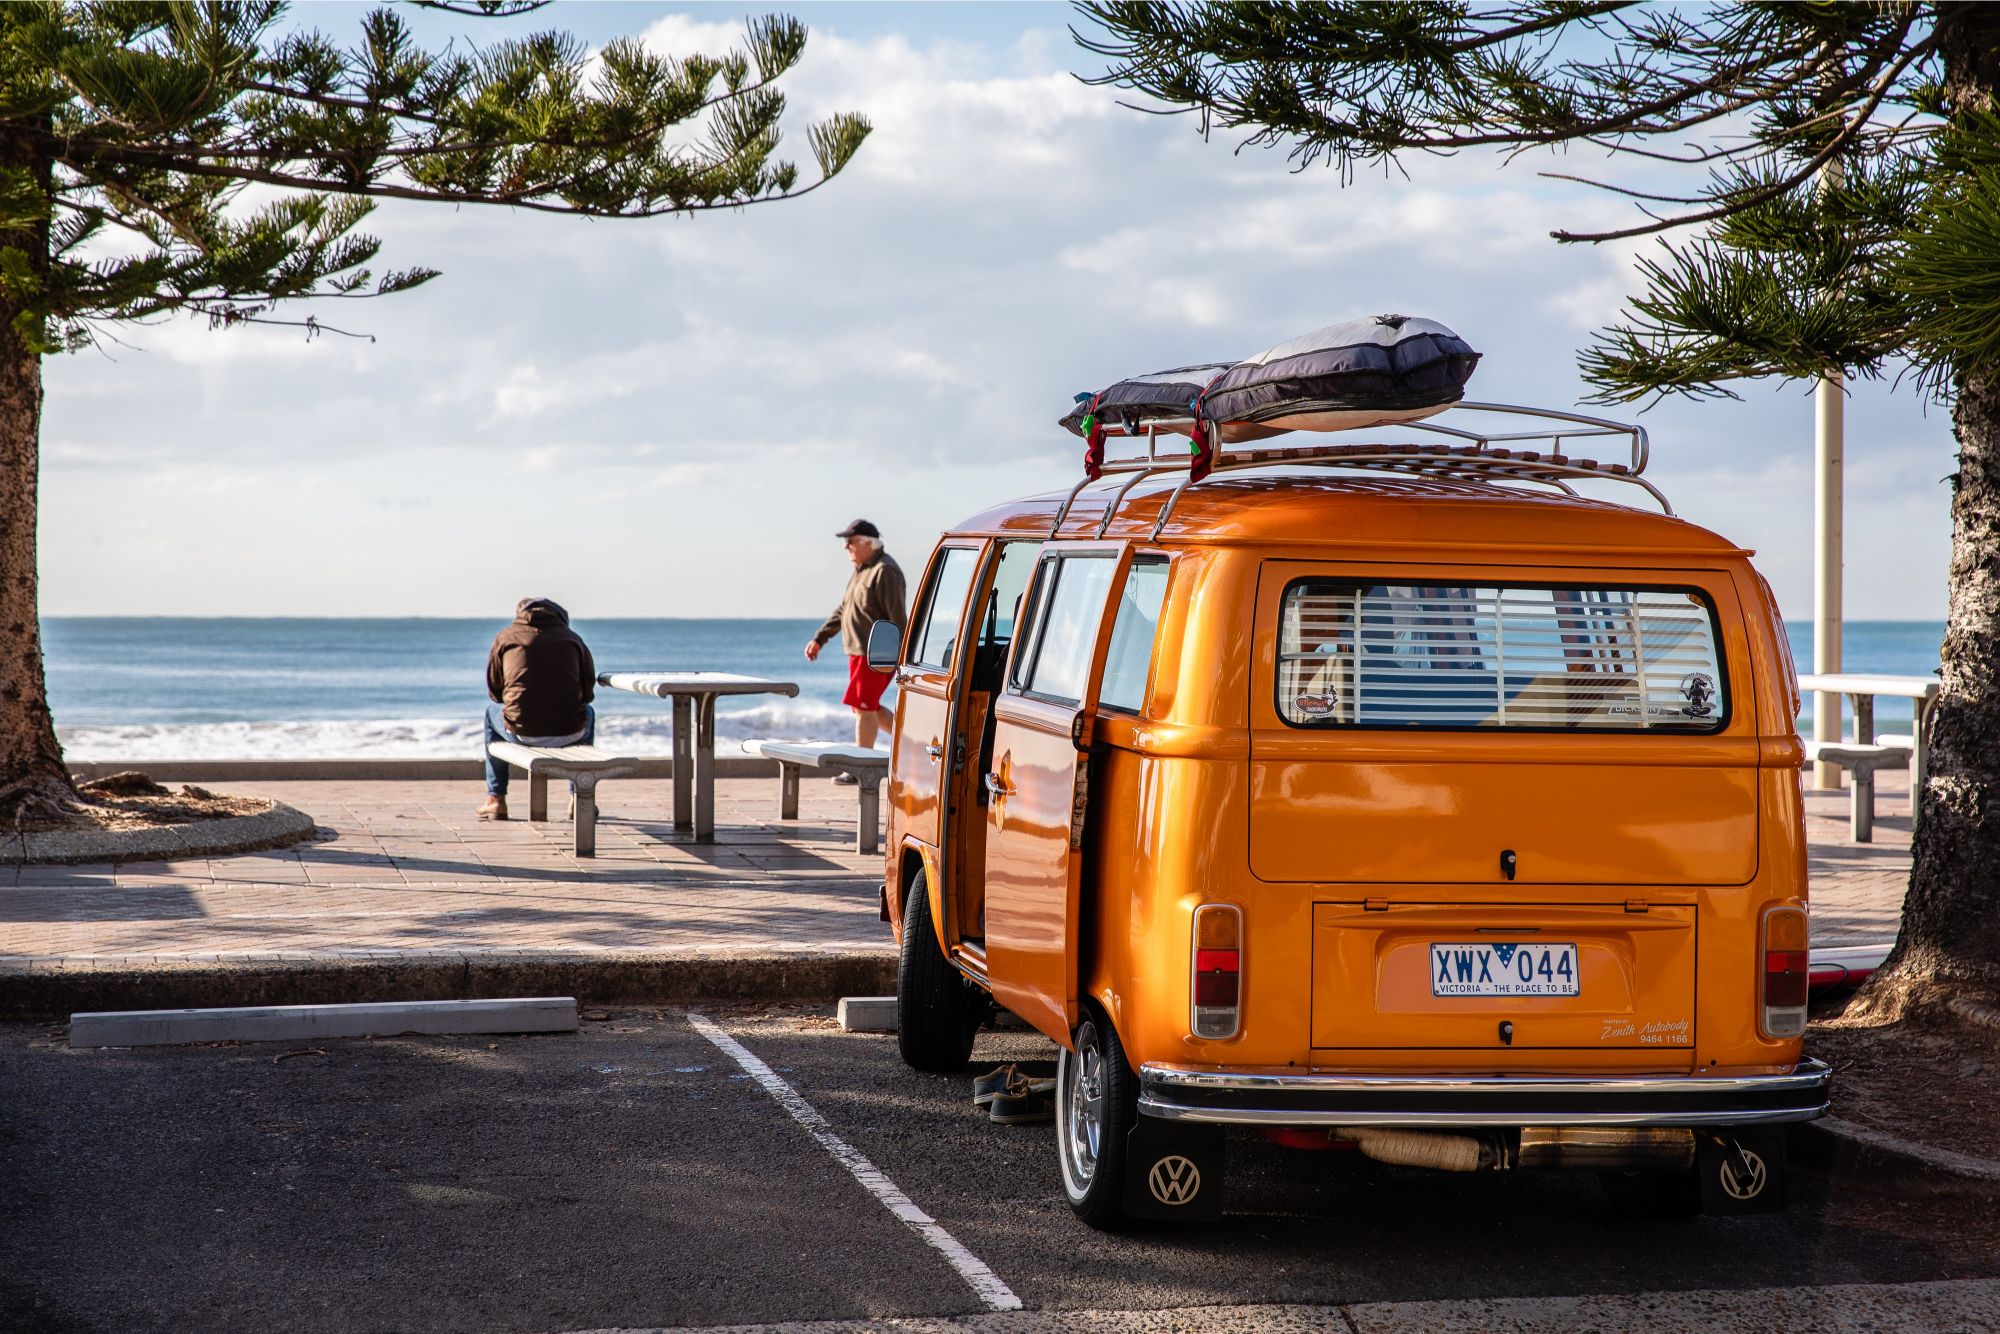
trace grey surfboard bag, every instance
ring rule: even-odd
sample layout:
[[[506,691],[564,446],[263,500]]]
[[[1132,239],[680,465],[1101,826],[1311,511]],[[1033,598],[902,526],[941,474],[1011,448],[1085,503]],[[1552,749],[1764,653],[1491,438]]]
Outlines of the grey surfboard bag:
[[[1459,401],[1481,355],[1445,325],[1418,317],[1383,315],[1327,326],[1236,363],[1203,363],[1122,379],[1095,395],[1081,395],[1059,424],[1081,437],[1094,398],[1098,421],[1136,433],[1153,423],[1184,423],[1196,412],[1218,428],[1216,435],[1224,444],[1261,439],[1289,430],[1336,431],[1428,417]],[[1161,425],[1162,430],[1186,435],[1188,426]]]
[[[1443,324],[1419,317],[1382,315],[1328,326],[1276,346],[1232,366],[1208,384],[1202,404],[1203,416],[1211,422],[1253,424],[1275,430],[1337,431],[1428,417],[1459,401],[1481,354]]]
[[[1115,423],[1135,432],[1154,422],[1173,419],[1189,420],[1195,416],[1195,402],[1209,383],[1237,363],[1205,363],[1127,378],[1117,382],[1095,395],[1079,395],[1075,406],[1058,423],[1078,436],[1084,435],[1083,419],[1090,411],[1094,396],[1098,419],[1108,424]]]

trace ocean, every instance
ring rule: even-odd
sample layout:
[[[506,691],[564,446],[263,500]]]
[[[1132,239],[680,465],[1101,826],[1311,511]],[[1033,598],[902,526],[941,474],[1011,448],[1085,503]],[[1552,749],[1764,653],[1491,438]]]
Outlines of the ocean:
[[[486,652],[504,622],[492,619],[50,618],[43,619],[46,674],[59,737],[69,758],[80,760],[255,758],[461,757],[479,755]],[[795,682],[799,696],[749,696],[717,702],[719,751],[745,737],[852,740],[852,713],[839,703],[847,682],[846,661],[837,638],[815,664],[804,661],[802,647],[818,626],[818,620],[601,619],[575,622],[601,670],[718,670]],[[671,754],[671,705],[665,701],[600,687],[596,699],[599,742],[642,755]]]
[[[227,758],[460,757],[478,755],[486,650],[502,623],[491,619],[402,619],[51,617],[43,621],[47,678],[58,731],[68,757],[78,760],[149,760]],[[800,649],[819,623],[785,619],[622,619],[577,622],[601,670],[721,670],[796,682],[799,697],[757,696],[720,700],[716,719],[720,749],[751,736],[817,740],[851,740],[853,716],[840,703],[847,670],[837,639],[817,663],[805,663]],[[1927,676],[1936,669],[1944,625],[1934,622],[1854,622],[1845,627],[1845,670]],[[672,746],[668,703],[618,691],[598,691],[599,741],[639,754],[669,754]],[[1909,703],[1878,700],[1878,726],[1907,732]],[[1788,625],[1799,667],[1811,670],[1811,626]],[[1810,697],[1801,727],[1810,727]]]

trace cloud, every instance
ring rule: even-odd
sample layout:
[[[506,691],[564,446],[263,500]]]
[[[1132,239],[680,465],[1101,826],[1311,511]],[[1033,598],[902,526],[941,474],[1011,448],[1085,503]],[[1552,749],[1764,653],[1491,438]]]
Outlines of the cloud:
[[[321,545],[270,526],[246,507],[286,504],[296,478],[317,474],[316,506],[385,516],[369,543],[389,574],[367,593],[385,611],[482,605],[505,573],[490,552],[495,513],[511,505],[589,519],[592,544],[636,569],[680,538],[662,530],[662,492],[712,556],[679,591],[693,613],[748,614],[790,605],[767,546],[779,524],[806,532],[890,505],[899,533],[929,532],[1004,495],[1068,482],[1076,444],[1053,425],[1075,393],[1142,370],[1243,355],[1336,320],[1390,309],[1442,318],[1484,350],[1475,396],[1567,406],[1583,395],[1574,353],[1636,287],[1632,260],[1648,243],[1560,247],[1547,233],[1631,222],[1621,200],[1536,175],[1555,159],[1413,158],[1409,178],[1289,170],[1284,154],[1200,139],[1190,118],[1144,116],[1071,76],[1084,63],[1054,16],[1032,10],[1009,35],[994,9],[957,37],[858,31],[860,10],[817,13],[804,63],[787,76],[786,152],[804,159],[804,125],[839,109],[865,112],[877,128],[848,172],[808,198],[692,217],[618,223],[388,202],[371,219],[385,266],[434,265],[444,276],[414,292],[319,313],[378,337],[374,345],[180,321],[138,332],[146,353],[49,361],[49,463],[74,523],[145,504],[143,479],[176,468],[213,476],[233,507],[148,534],[163,554],[198,541],[234,556],[246,610],[283,610],[305,585],[332,599],[351,574],[332,527]],[[1667,404],[1647,414],[1657,473],[1681,507],[1767,550],[1796,541],[1794,516],[1809,514],[1810,403],[1797,393],[1752,389],[1745,404]],[[1901,506],[1899,524],[1936,528],[1944,503],[1920,482],[1949,471],[1948,421],[1916,415],[1913,395],[1870,385],[1856,394],[1854,476]],[[577,13],[625,23],[660,50],[715,52],[740,42],[739,23],[619,7]],[[86,582],[82,550],[55,524],[43,543],[55,611]],[[583,588],[608,578],[605,559],[582,549],[535,551],[524,567]],[[1929,589],[1929,550],[1880,557]],[[428,497],[420,526],[376,501]],[[909,19],[946,27],[945,11],[910,10]],[[176,475],[173,492],[192,513],[197,495]],[[907,11],[890,6],[868,21],[893,26]],[[228,477],[262,479],[229,493]]]

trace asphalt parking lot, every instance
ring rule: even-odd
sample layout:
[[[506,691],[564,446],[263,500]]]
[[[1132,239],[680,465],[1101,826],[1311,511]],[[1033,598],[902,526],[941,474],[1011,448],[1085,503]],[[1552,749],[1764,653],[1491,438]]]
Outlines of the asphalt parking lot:
[[[72,1052],[48,1025],[0,1025],[0,1329],[29,1331],[569,1331],[986,1312],[1015,1297],[1028,1311],[1137,1310],[1253,1303],[1317,1304],[1922,1281],[2000,1276],[1996,1210],[1957,1202],[1888,1200],[1797,1177],[1792,1210],[1776,1217],[1641,1224],[1612,1216],[1589,1176],[1552,1173],[1436,1175],[1231,1139],[1228,1211],[1218,1224],[1107,1236],[1084,1229],[1062,1204],[1050,1126],[994,1127],[969,1104],[969,1078],[917,1075],[897,1061],[893,1037],[842,1034],[822,1011],[706,1011],[713,1030],[678,1011],[618,1011],[570,1036],[387,1039]],[[1009,1059],[1052,1074],[1054,1049],[1033,1035],[982,1034],[975,1069]]]

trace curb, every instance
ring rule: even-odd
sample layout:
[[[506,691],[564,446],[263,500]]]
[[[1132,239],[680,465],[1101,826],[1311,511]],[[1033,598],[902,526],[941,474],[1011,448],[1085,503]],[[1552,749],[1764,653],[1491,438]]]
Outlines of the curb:
[[[1794,1125],[1788,1142],[1794,1160],[1837,1181],[1903,1197],[1964,1197],[2000,1199],[2000,1163],[1915,1143],[1830,1116]]]
[[[139,827],[117,831],[69,831],[25,832],[0,840],[0,865],[66,865],[161,860],[261,850],[290,845],[311,836],[316,825],[312,817],[284,803],[274,801],[268,811],[179,824]]]
[[[894,989],[896,957],[886,952],[843,954],[717,955],[412,955],[399,958],[158,964],[138,969],[69,961],[0,973],[0,1019],[66,1018],[73,1012],[466,999],[490,999],[542,995],[574,996],[582,1004],[611,1005],[723,1001],[832,1003],[847,995],[878,995]]]

